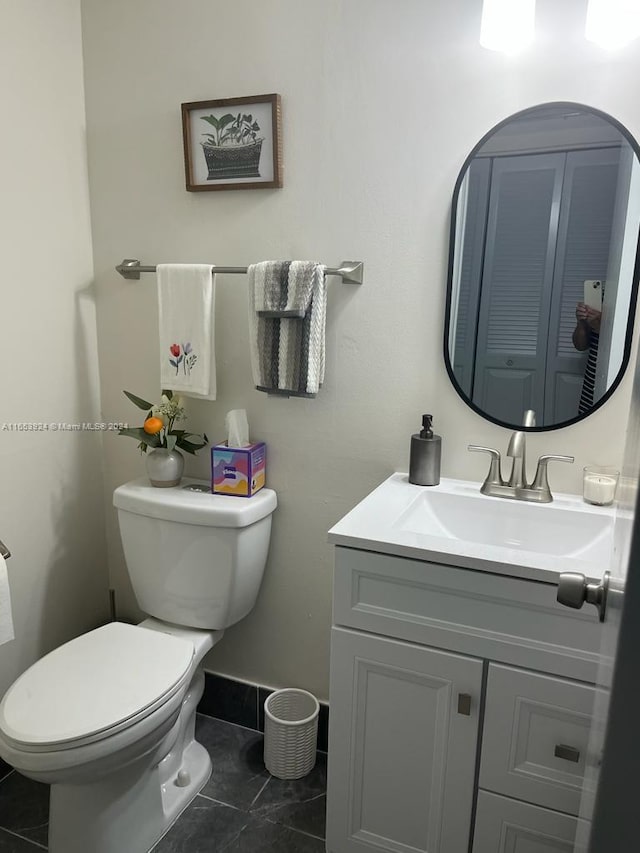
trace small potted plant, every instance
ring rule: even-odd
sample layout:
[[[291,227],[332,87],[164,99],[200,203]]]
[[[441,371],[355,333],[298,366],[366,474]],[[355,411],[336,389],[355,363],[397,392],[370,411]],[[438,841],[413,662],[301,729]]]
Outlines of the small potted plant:
[[[251,114],[239,113],[235,116],[229,113],[217,118],[213,115],[200,117],[211,126],[215,132],[203,134],[206,138],[202,146],[208,170],[208,180],[232,179],[256,177],[260,177],[259,166],[262,144],[265,138],[256,136],[261,127]]]
[[[179,450],[189,453],[193,455],[209,442],[206,434],[201,435],[175,428],[175,423],[186,419],[185,410],[180,399],[174,396],[172,390],[162,391],[161,403],[157,404],[150,403],[127,391],[122,392],[138,407],[148,413],[142,427],[132,428],[128,427],[120,429],[118,434],[136,438],[139,442],[138,446],[142,453],[146,454],[145,462],[149,479],[154,487],[169,487],[179,485],[184,469],[184,458]]]

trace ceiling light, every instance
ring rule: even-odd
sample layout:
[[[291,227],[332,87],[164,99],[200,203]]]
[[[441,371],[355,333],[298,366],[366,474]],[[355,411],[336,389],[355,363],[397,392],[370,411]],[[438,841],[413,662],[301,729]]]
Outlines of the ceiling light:
[[[636,0],[588,0],[585,34],[586,39],[608,49],[620,48],[632,41],[640,35],[640,3]]]
[[[535,8],[535,0],[484,0],[481,25],[480,44],[485,48],[510,54],[518,52],[532,42],[534,34]]]

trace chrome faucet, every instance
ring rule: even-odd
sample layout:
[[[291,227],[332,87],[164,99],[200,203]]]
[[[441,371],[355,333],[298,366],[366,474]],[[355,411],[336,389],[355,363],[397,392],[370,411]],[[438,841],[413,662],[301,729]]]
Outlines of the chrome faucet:
[[[513,458],[511,474],[507,484],[514,489],[527,488],[526,475],[526,433],[520,431],[516,431],[511,435],[506,455]],[[524,415],[523,426],[528,427],[534,427],[536,424],[535,413],[533,410],[527,410]]]
[[[467,446],[470,451],[488,453],[491,458],[489,471],[480,491],[486,495],[533,502],[546,503],[553,500],[548,481],[547,469],[549,461],[574,462],[574,456],[544,455],[539,458],[534,479],[530,485],[527,481],[526,452],[526,433],[522,431],[515,431],[510,438],[506,454],[513,459],[509,480],[503,480],[501,469],[501,455],[496,449],[472,445]],[[523,426],[528,427],[535,426],[535,411],[527,410],[524,415]]]

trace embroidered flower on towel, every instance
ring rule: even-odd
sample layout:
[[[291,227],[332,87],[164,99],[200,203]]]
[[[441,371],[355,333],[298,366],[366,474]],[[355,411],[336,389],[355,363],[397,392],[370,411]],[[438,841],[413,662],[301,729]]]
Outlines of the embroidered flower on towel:
[[[179,367],[182,362],[183,370],[185,376],[190,376],[192,369],[197,361],[197,354],[193,352],[191,342],[187,342],[181,345],[179,344],[172,344],[169,348],[173,358],[169,358],[170,364],[176,368],[176,376],[179,372]]]
[[[195,365],[198,357],[196,353],[192,351],[192,346],[190,342],[183,343],[184,356],[185,355],[183,367],[185,375],[190,375],[192,369]]]
[[[173,358],[169,358],[170,364],[176,368],[176,375],[178,374],[179,368],[180,363],[182,362],[184,357],[181,353],[181,345],[173,343],[169,348]]]

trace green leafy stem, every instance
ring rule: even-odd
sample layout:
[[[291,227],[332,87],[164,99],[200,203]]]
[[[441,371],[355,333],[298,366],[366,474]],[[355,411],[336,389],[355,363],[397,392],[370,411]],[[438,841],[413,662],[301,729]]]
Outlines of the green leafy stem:
[[[251,114],[243,114],[239,113],[235,116],[229,113],[217,119],[214,115],[202,116],[201,119],[214,127],[215,133],[205,133],[206,140],[203,144],[204,146],[219,147],[252,143],[256,141],[256,132],[260,130],[258,122],[254,120]]]
[[[145,420],[164,415],[165,423],[164,427],[157,434],[149,434],[142,427],[134,428],[121,428],[117,434],[135,438],[139,443],[138,447],[142,452],[146,452],[148,447],[153,449],[160,448],[166,448],[170,450],[177,448],[193,455],[209,443],[206,434],[201,435],[174,428],[175,420],[185,419],[184,410],[178,405],[174,405],[173,392],[168,389],[161,393],[170,403],[159,406],[149,402],[127,391],[122,392],[140,409],[147,412]],[[195,443],[192,439],[199,439]]]

